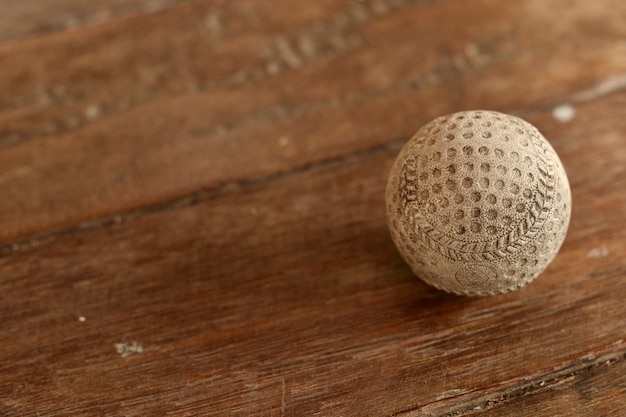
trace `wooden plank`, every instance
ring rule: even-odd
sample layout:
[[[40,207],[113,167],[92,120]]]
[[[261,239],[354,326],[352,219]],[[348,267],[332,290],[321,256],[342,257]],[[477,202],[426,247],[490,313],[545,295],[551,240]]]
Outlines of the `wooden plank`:
[[[106,0],[95,2],[88,2],[77,0],[22,0],[18,1],[4,0],[0,2],[0,43],[22,38],[35,36],[57,31],[72,29],[89,24],[100,23],[116,18],[136,13],[152,13],[186,0]]]
[[[245,2],[246,7],[223,7],[225,32],[214,40],[204,19],[215,10],[212,2],[190,2],[163,13],[128,19],[26,42],[17,42],[0,47],[0,90],[6,92],[0,100],[1,183],[5,197],[0,203],[0,242],[6,243],[177,198],[201,190],[213,189],[229,182],[270,175],[408,137],[422,122],[444,112],[479,107],[516,111],[580,96],[581,91],[593,96],[622,89],[626,59],[617,40],[624,35],[623,18],[626,8],[622,1],[606,1],[601,8],[583,1],[562,3],[559,25],[551,24],[552,15],[533,0],[505,4],[484,0],[478,3],[399,1],[391,5],[379,2],[308,2],[306,7],[285,2]],[[264,20],[245,17],[249,8]],[[579,32],[581,22],[594,29]]]
[[[383,192],[387,173],[402,141],[266,179],[242,184],[218,194],[204,194],[157,210],[140,212],[113,225],[87,230],[15,252],[0,259],[1,322],[0,335],[0,413],[8,415],[164,415],[302,415],[389,416],[444,415],[455,410],[460,400],[470,402],[508,390],[523,389],[529,381],[586,369],[585,357],[620,358],[626,351],[624,257],[626,207],[625,142],[622,138],[624,93],[578,106],[574,121],[557,126],[548,111],[529,118],[555,132],[551,139],[570,174],[574,203],[570,231],[561,252],[543,275],[523,290],[496,297],[473,299],[448,296],[416,280],[395,250],[385,226]]]

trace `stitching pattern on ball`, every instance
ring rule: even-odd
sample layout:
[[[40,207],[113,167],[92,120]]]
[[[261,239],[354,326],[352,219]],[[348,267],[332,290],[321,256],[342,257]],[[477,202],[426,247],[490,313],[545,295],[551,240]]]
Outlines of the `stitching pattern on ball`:
[[[535,164],[527,154],[523,159],[518,152],[511,152],[511,159],[515,162],[525,163],[529,167],[535,166],[539,174],[537,179],[529,172],[530,177],[538,181],[539,185],[529,198],[526,192],[526,198],[531,199],[530,207],[518,202],[516,210],[527,214],[519,223],[509,223],[512,227],[501,233],[496,233],[493,226],[481,227],[469,226],[469,231],[479,231],[484,229],[495,234],[494,239],[471,240],[463,237],[468,229],[463,225],[456,225],[453,235],[438,230],[428,218],[428,213],[435,214],[437,207],[430,200],[431,196],[429,192],[415,193],[419,188],[419,177],[416,173],[419,168],[426,169],[430,162],[421,150],[436,143],[433,134],[440,133],[447,119],[436,119],[416,134],[408,148],[413,153],[420,155],[419,160],[407,159],[400,170],[405,174],[400,186],[402,210],[408,214],[409,226],[417,232],[417,238],[439,254],[449,259],[467,262],[491,261],[500,258],[509,257],[536,239],[550,214],[550,207],[554,197],[555,188],[554,161],[552,154],[534,127],[519,119],[510,120],[516,135],[526,135],[519,139],[524,147],[529,147],[528,137],[534,151],[533,155],[537,160]],[[470,188],[473,182],[469,176],[459,181],[447,180],[444,187],[452,192],[463,187]],[[445,157],[454,160],[458,154],[469,156],[475,151],[474,147],[466,144],[459,153],[454,147],[449,147],[445,152]],[[488,145],[483,145],[477,148],[480,155],[486,157],[491,153]],[[512,183],[510,191],[517,196],[523,193],[517,183]],[[477,203],[483,196],[478,192],[474,192],[469,197]],[[522,177],[522,171],[518,168],[512,168],[513,177]],[[491,164],[481,163],[481,170],[486,173],[491,169]],[[448,166],[448,173],[455,174],[457,170],[454,163]],[[495,156],[500,158],[504,155],[504,151],[496,147]],[[457,194],[453,197],[460,204],[464,199],[463,194]],[[458,221],[466,216],[457,210],[455,216]],[[495,195],[487,194],[489,202],[495,203]],[[450,140],[451,135],[447,134],[442,140]],[[491,126],[493,122],[487,121],[484,126]],[[433,174],[437,173],[440,168],[434,168]],[[474,114],[479,117],[483,119],[483,114]],[[500,173],[507,168],[502,166]],[[436,163],[441,159],[433,158]],[[495,186],[501,188],[501,182]],[[491,133],[485,140],[491,138]],[[508,135],[505,140],[511,140]]]

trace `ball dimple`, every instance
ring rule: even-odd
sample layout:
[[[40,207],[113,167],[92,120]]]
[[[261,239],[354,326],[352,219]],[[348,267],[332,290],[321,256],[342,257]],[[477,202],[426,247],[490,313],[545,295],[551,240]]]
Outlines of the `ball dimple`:
[[[553,258],[561,244],[569,222],[571,196],[563,167],[555,153],[538,131],[520,119],[490,111],[470,111],[439,118],[427,124],[411,138],[393,166],[388,182],[386,207],[389,219],[389,226],[394,242],[416,274],[428,282],[448,291],[462,294],[483,295],[516,289],[536,277]]]

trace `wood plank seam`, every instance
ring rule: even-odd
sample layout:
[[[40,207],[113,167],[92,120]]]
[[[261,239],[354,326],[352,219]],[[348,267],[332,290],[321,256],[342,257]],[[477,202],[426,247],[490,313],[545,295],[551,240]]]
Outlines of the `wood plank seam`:
[[[197,204],[239,191],[267,184],[279,179],[316,168],[336,165],[348,160],[391,150],[399,150],[406,141],[406,138],[389,141],[382,144],[336,156],[306,163],[287,170],[275,172],[265,176],[234,181],[223,184],[212,189],[195,192],[148,206],[141,207],[136,209],[110,216],[81,223],[77,225],[34,236],[0,246],[0,254],[4,255],[49,243],[61,237],[72,235],[85,231],[106,227],[137,219],[143,216],[179,208],[193,206]]]
[[[0,254],[6,255],[19,250],[23,250],[56,240],[61,237],[99,228],[110,226],[135,219],[145,215],[169,210],[174,208],[191,206],[238,190],[269,183],[277,179],[318,167],[340,163],[354,157],[358,157],[394,149],[400,149],[408,138],[399,139],[397,138],[379,145],[315,161],[311,161],[287,170],[277,172],[257,178],[238,180],[219,185],[212,189],[199,191],[172,199],[109,216],[80,223],[76,225],[36,235],[0,246]],[[562,101],[579,103],[591,102],[612,95],[626,91],[626,75],[613,77],[602,81],[592,88],[574,94]],[[529,114],[544,111],[546,105],[542,105],[510,111],[511,114]]]
[[[555,371],[535,377],[515,386],[508,386],[490,391],[484,394],[477,396],[467,393],[416,406],[393,413],[388,417],[414,417],[426,415],[430,417],[457,417],[491,409],[497,406],[522,397],[531,396],[551,389],[575,378],[581,377],[598,368],[606,368],[626,359],[626,347],[616,351],[603,353],[599,355],[584,357]],[[444,412],[424,413],[424,409],[430,408],[448,409]],[[459,403],[464,404],[459,407]]]

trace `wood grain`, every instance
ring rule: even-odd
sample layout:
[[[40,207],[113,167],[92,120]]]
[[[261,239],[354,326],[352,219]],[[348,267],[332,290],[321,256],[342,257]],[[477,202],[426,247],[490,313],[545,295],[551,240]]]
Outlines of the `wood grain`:
[[[626,360],[626,262],[624,255],[626,236],[626,63],[624,51],[624,2],[538,2],[382,1],[242,2],[189,1],[170,5],[160,12],[111,19],[104,23],[0,45],[0,188],[4,197],[0,203],[0,324],[0,416],[186,416],[379,416],[388,417],[486,415],[556,416],[621,416],[626,398],[624,367]],[[423,121],[441,113],[475,106],[518,113],[539,128],[560,155],[572,186],[573,208],[570,230],[560,253],[542,276],[520,291],[490,298],[462,298],[441,293],[418,280],[401,260],[386,230],[384,192],[388,171],[401,146]],[[575,117],[565,124],[554,117],[551,109],[562,102],[574,105]]]
[[[582,359],[594,354],[617,358],[625,353],[624,261],[621,255],[624,229],[611,226],[625,221],[624,166],[614,163],[625,154],[623,140],[617,143],[607,108],[617,105],[606,100],[579,109],[580,119],[592,118],[599,125],[582,125],[596,136],[592,153],[567,137],[553,141],[567,167],[574,162],[579,169],[570,169],[575,205],[570,232],[562,251],[546,273],[526,289],[502,296],[483,299],[466,299],[445,295],[417,281],[396,254],[385,227],[383,195],[385,178],[398,146],[379,148],[269,180],[240,186],[228,193],[142,215],[113,226],[80,232],[3,258],[1,267],[3,302],[3,383],[5,413],[21,415],[47,411],[52,415],[114,413],[130,415],[201,412],[209,415],[284,414],[301,415],[442,415],[462,401],[524,387],[528,378],[551,379],[551,375],[587,366]],[[140,343],[144,351],[123,359],[116,351],[115,343]],[[600,245],[608,251],[601,259],[589,255]],[[604,191],[594,198],[575,197],[593,194],[597,186]],[[607,203],[618,210],[601,210]]]

